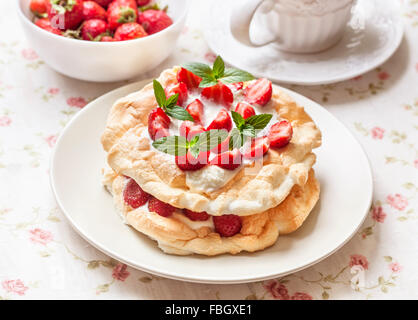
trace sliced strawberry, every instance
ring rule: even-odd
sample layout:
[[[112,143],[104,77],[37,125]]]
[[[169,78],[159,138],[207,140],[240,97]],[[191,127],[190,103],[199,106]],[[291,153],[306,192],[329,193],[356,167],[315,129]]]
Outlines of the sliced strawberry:
[[[161,216],[166,217],[167,217],[171,216],[176,209],[176,208],[167,203],[165,203],[153,197],[149,200],[148,204],[148,208],[150,212],[154,212]]]
[[[250,105],[249,104],[244,102],[239,102],[236,107],[235,112],[239,113],[244,119],[246,119],[256,114],[254,108]]]
[[[229,150],[229,144],[230,138],[228,137],[221,143],[217,146],[211,149],[210,152],[218,154],[226,152]]]
[[[238,83],[233,83],[229,85],[235,90],[238,91],[242,89],[243,87],[243,82],[236,82]]]
[[[187,86],[188,89],[191,90],[198,88],[200,83],[202,79],[198,76],[187,70],[187,69],[182,68],[178,71],[177,76],[177,80],[180,82],[184,82]]]
[[[191,220],[194,221],[206,221],[211,217],[205,212],[195,212],[187,209],[183,209],[184,214]]]
[[[189,141],[195,136],[206,131],[204,127],[201,125],[191,121],[183,121],[183,122],[180,127],[179,132],[180,130],[180,135],[187,138]]]
[[[202,102],[198,99],[196,99],[186,107],[186,111],[188,111],[190,115],[194,118],[195,122],[200,123],[201,123],[201,116],[203,115],[204,111],[204,107]]]
[[[233,94],[230,88],[222,83],[219,83],[215,85],[210,87],[204,88],[201,93],[201,95],[207,99],[212,101],[216,103],[216,104],[220,104],[228,108],[230,107],[233,102],[234,99]]]
[[[238,233],[239,233],[242,227],[242,221],[240,216],[229,214],[229,215],[215,216],[213,218],[214,223],[216,232],[220,234],[221,236],[225,237],[229,237],[233,236]]]
[[[264,137],[259,137],[252,140],[250,145],[248,149],[243,153],[244,158],[249,159],[254,159],[262,157],[266,154],[269,149],[269,141],[267,136],[262,136]]]
[[[268,136],[268,138],[270,142],[270,146],[276,148],[280,148],[286,146],[290,141],[292,137],[293,133],[293,129],[291,124],[286,120],[282,120],[271,127]]]
[[[240,166],[242,161],[242,156],[239,150],[237,149],[233,149],[235,150],[225,152],[217,155],[210,162],[211,165],[216,165],[224,169],[229,170],[234,170]]]
[[[266,105],[271,99],[272,95],[272,82],[264,78],[261,78],[256,81],[250,85],[244,90],[245,94],[245,100],[250,103],[262,106]]]
[[[198,170],[202,168],[208,164],[209,154],[209,152],[200,152],[198,158],[193,157],[189,150],[186,155],[182,156],[176,156],[175,159],[177,165],[181,170],[186,171],[194,171]]]
[[[149,194],[143,191],[141,187],[137,184],[135,180],[131,178],[128,178],[128,180],[124,189],[123,192],[124,201],[133,208],[135,209],[143,205],[149,200],[150,196]]]
[[[232,130],[232,120],[227,110],[223,109],[218,113],[216,117],[211,123],[208,127],[207,130],[218,129],[224,129],[228,131]]]
[[[178,93],[179,95],[177,103],[177,105],[182,106],[187,100],[188,96],[188,92],[186,84],[182,82],[179,82],[179,83],[171,85],[165,88],[165,92],[167,97],[167,99],[173,95],[177,94]]]
[[[151,112],[148,118],[148,131],[151,138],[151,139],[156,140],[158,139],[169,135],[168,129],[170,125],[171,121],[170,119],[161,108],[156,108],[151,111]]]

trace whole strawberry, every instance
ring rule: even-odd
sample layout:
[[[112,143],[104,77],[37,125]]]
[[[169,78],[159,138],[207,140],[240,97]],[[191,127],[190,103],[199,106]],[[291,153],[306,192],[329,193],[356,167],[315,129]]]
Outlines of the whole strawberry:
[[[223,237],[230,237],[240,232],[240,231],[242,227],[242,221],[240,217],[236,215],[228,214],[225,215],[213,217],[213,221],[215,226],[215,230]]]
[[[83,0],[48,0],[47,3],[47,10],[49,18],[53,27],[65,30],[70,29],[76,29],[80,25],[83,20]]]
[[[84,41],[85,40],[93,41],[97,39],[97,37],[106,33],[108,29],[107,23],[104,21],[100,19],[91,19],[93,20],[88,20],[84,22],[81,30],[81,34]]]
[[[105,8],[107,8],[107,6],[114,0],[95,0],[93,1],[97,3],[101,6]]]
[[[106,10],[97,3],[93,1],[84,1],[83,4],[83,19],[85,20],[98,19],[105,20],[105,22],[107,18],[107,14]]]
[[[137,11],[136,2],[134,7],[132,3],[126,2],[128,0],[116,0],[110,4],[107,11],[109,28],[112,30],[116,30],[120,26],[125,23],[136,22],[137,20]]]
[[[150,9],[152,10],[147,10],[140,14],[139,18],[139,22],[144,28],[148,34],[153,34],[158,32],[170,26],[173,22],[172,20],[164,11],[160,10],[154,10]]]
[[[118,27],[114,35],[114,39],[117,41],[123,41],[135,39],[147,36],[147,34],[141,25],[135,22],[131,22],[133,23],[126,23]]]
[[[152,0],[137,0],[138,7],[139,6],[144,6],[148,5],[151,1]]]
[[[100,40],[102,42],[114,42],[115,40],[113,37],[107,35],[103,36]]]
[[[41,18],[43,19],[38,19],[35,23],[37,26],[49,32],[53,33],[57,35],[62,35],[62,31],[56,28],[53,28],[51,24],[51,21],[47,18]]]
[[[47,0],[31,0],[30,5],[30,9],[36,16],[40,17],[44,17],[44,16],[47,12]]]

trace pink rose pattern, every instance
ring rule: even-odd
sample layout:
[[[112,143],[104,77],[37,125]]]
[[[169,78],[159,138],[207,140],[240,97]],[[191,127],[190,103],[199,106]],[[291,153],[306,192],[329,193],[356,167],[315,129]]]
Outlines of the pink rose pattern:
[[[378,127],[374,127],[371,131],[372,138],[377,139],[382,139],[384,135],[385,130],[382,128]]]
[[[118,263],[114,268],[112,273],[112,277],[117,280],[122,282],[126,280],[129,276],[130,274],[128,270],[127,272],[127,266],[126,264]]]
[[[39,57],[36,52],[32,49],[28,48],[30,49],[25,49],[21,52],[24,59],[31,61],[36,60],[39,58]]]
[[[46,137],[45,140],[49,147],[51,147],[51,148],[55,146],[57,139],[57,135],[50,135]]]
[[[0,127],[6,127],[10,126],[10,125],[12,122],[11,118],[7,116],[0,116]]]
[[[25,286],[21,279],[17,279],[15,280],[6,280],[2,282],[2,286],[5,291],[9,293],[13,293],[18,295],[23,296],[25,293],[29,288]]]
[[[38,228],[36,228],[29,231],[30,235],[30,240],[34,243],[45,245],[53,241],[53,236],[51,232],[40,229]]]
[[[402,266],[397,262],[393,262],[389,264],[389,269],[394,273],[398,273],[402,270]]]
[[[383,223],[386,218],[387,214],[383,212],[383,208],[380,206],[376,206],[378,207],[374,207],[372,211],[372,219],[376,221],[376,222]]]
[[[67,104],[72,107],[83,108],[87,103],[87,101],[82,97],[71,97],[67,99]]]
[[[362,255],[358,254],[354,254],[350,256],[350,260],[349,265],[351,267],[355,266],[359,266],[363,267],[364,270],[367,270],[369,266],[369,263],[366,257]]]
[[[417,170],[418,168],[418,159],[414,160],[414,166]]]
[[[282,283],[276,280],[271,280],[263,284],[263,288],[264,287],[266,291],[270,293],[274,299],[283,300],[312,300],[312,296],[306,293],[302,292],[297,292],[292,295],[290,295],[286,286]]]
[[[60,91],[60,89],[58,88],[49,88],[47,91],[48,94],[53,95],[57,95]]]
[[[394,208],[399,210],[402,211],[408,206],[408,201],[405,197],[400,194],[396,194],[394,195],[388,195],[386,199],[389,205]]]

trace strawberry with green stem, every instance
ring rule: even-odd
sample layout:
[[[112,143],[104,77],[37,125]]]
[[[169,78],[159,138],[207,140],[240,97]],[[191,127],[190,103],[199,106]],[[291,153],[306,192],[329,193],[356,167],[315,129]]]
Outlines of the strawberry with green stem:
[[[48,16],[47,11],[48,7],[47,6],[47,0],[31,0],[30,5],[30,9],[34,15],[35,14],[37,17],[41,18],[45,18]]]
[[[83,19],[86,20],[96,19],[107,20],[107,14],[106,10],[97,3],[93,1],[84,1],[83,4]]]
[[[47,8],[48,16],[51,21],[53,27],[66,30],[69,29],[76,29],[80,25],[83,20],[83,0],[50,0],[46,2]]]
[[[100,41],[101,39],[104,35],[108,35],[107,33],[108,27],[106,22],[100,19],[92,19],[84,22],[81,29],[81,33],[83,40],[94,41]]]
[[[121,2],[117,0],[110,4],[107,11],[109,28],[112,30],[116,30],[119,26],[125,23],[137,22],[137,12],[136,3],[132,4],[128,2]]]

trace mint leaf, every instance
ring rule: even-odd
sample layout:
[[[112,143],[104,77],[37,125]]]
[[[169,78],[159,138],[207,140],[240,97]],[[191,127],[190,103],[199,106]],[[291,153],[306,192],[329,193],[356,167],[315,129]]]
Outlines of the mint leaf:
[[[221,57],[219,56],[218,55],[215,61],[214,60],[213,69],[213,73],[216,79],[222,78],[224,76],[225,66],[223,61]]]
[[[238,113],[234,111],[231,111],[232,118],[237,128],[240,129],[242,125],[246,124],[245,123],[245,119]]]
[[[183,65],[183,69],[184,68],[196,75],[202,78],[211,78],[214,80],[216,80],[213,74],[211,67],[205,64],[201,63],[187,63]]]
[[[236,148],[240,148],[243,144],[243,137],[241,133],[237,128],[234,128],[231,130],[229,144],[229,149],[232,150]]]
[[[256,137],[256,129],[252,126],[248,124],[244,124],[241,128],[241,131],[243,135],[251,137]]]
[[[167,108],[174,107],[177,103],[179,96],[179,94],[177,93],[171,96],[166,100],[165,104]]]
[[[178,156],[182,156],[186,154],[187,152],[187,146],[188,146],[186,138],[181,136],[170,136],[168,137],[164,137],[153,142],[152,144],[154,148],[158,150],[167,154]]]
[[[164,90],[162,86],[157,80],[153,80],[153,83],[154,93],[157,103],[160,107],[164,109],[166,105],[166,95]]]
[[[261,114],[259,115],[255,115],[250,117],[245,120],[245,123],[251,125],[253,128],[257,130],[261,130],[265,128],[272,118],[272,115],[270,114]]]
[[[182,107],[176,106],[172,106],[174,107],[167,107],[165,113],[169,116],[176,119],[182,120],[186,120],[193,121],[194,123],[194,118],[184,109]]]
[[[199,156],[200,151],[199,146],[200,145],[196,144],[189,149],[191,154],[192,154],[193,157],[197,159]]]
[[[233,68],[229,68],[227,69],[226,69],[223,76],[220,80],[224,83],[232,83],[249,81],[254,79],[253,75],[245,71]]]
[[[213,129],[200,134],[198,143],[200,152],[201,151],[208,151],[216,147],[225,140],[228,136],[228,132],[227,130],[223,130]]]
[[[200,82],[199,87],[204,88],[213,86],[217,84],[218,84],[217,80],[215,80],[211,78],[202,78],[202,81]]]

